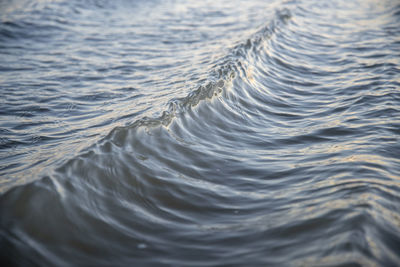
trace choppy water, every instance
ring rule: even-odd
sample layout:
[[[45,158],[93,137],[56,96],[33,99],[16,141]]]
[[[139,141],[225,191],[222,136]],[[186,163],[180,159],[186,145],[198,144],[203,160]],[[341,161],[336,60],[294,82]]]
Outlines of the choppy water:
[[[0,245],[2,266],[360,266],[399,266],[400,261],[400,2],[395,0],[271,1],[94,1],[50,1],[10,0],[0,2],[0,176]]]

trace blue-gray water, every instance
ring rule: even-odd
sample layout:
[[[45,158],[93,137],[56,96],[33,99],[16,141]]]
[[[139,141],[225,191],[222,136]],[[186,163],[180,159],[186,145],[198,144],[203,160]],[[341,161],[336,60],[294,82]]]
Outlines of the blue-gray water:
[[[7,0],[2,0],[0,7],[0,266],[400,266],[400,2],[396,0],[196,1]]]

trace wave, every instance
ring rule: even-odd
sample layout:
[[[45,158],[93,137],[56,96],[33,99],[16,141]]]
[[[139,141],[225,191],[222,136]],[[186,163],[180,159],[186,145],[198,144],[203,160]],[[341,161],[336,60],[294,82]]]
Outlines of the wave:
[[[215,65],[209,80],[190,93],[186,97],[170,100],[168,106],[168,110],[164,111],[160,117],[153,118],[145,117],[138,120],[131,125],[125,128],[125,129],[144,126],[159,126],[161,125],[168,126],[176,115],[185,112],[190,108],[195,106],[201,101],[213,98],[221,94],[224,88],[230,87],[228,85],[237,75],[239,68],[243,68],[243,59],[246,60],[246,55],[252,51],[255,52],[259,49],[263,42],[274,34],[274,32],[289,20],[291,16],[288,9],[284,9],[276,12],[275,18],[266,26],[265,26],[244,42],[233,47],[231,53],[225,57],[217,61]],[[124,129],[124,127],[118,128],[118,130]]]
[[[144,117],[127,126],[116,127],[101,140],[64,164],[39,181],[14,188],[0,196],[1,236],[6,260],[9,264],[124,266],[134,263],[140,265],[269,265],[394,265],[400,261],[397,251],[400,243],[396,205],[400,189],[398,183],[399,161],[397,151],[398,121],[393,119],[399,114],[398,85],[394,74],[397,64],[370,64],[364,68],[359,68],[365,59],[356,53],[368,53],[371,60],[379,61],[381,57],[370,57],[375,44],[352,38],[365,32],[363,24],[356,25],[357,20],[377,17],[373,10],[362,6],[365,13],[339,5],[329,7],[342,13],[330,12],[332,17],[322,21],[319,17],[324,8],[303,3],[303,7],[279,10],[270,22],[230,50],[227,55],[212,63],[210,76],[185,97],[172,98],[159,117]],[[349,51],[349,44],[370,46],[367,50]],[[384,28],[387,22],[384,17],[375,27]],[[363,73],[362,77],[355,76],[356,71]],[[397,41],[393,38],[388,49]],[[338,25],[326,24],[334,20]],[[336,21],[338,14],[344,17]]]

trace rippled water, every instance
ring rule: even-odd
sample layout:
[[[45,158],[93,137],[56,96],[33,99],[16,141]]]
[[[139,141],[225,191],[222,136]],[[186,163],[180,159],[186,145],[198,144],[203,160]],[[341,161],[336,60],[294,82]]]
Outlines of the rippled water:
[[[2,96],[0,114],[0,242],[2,266],[256,266],[399,266],[400,261],[400,4],[397,0],[271,1],[94,1],[49,1],[11,0],[0,2],[0,88]]]

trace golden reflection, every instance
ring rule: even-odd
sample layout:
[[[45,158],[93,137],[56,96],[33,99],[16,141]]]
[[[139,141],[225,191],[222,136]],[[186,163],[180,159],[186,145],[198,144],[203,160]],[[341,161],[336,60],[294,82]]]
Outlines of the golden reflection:
[[[343,253],[343,252],[339,255],[341,256],[334,255],[330,255],[322,257],[314,258],[316,257],[310,257],[296,262],[295,266],[307,267],[305,266],[337,266],[341,264],[347,265],[345,264],[351,262],[356,262],[360,264],[360,266],[369,267],[375,267],[380,266],[379,264],[363,258],[353,252],[349,252]]]
[[[246,75],[249,81],[249,82],[253,84],[255,80],[254,79],[253,72],[254,74],[254,69],[250,64],[246,69]]]

